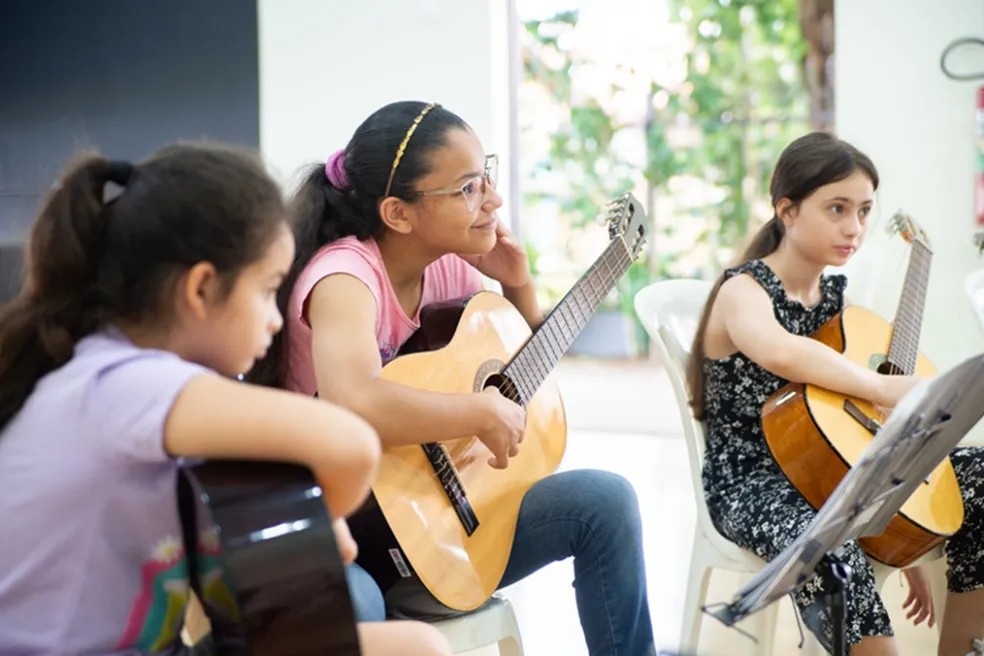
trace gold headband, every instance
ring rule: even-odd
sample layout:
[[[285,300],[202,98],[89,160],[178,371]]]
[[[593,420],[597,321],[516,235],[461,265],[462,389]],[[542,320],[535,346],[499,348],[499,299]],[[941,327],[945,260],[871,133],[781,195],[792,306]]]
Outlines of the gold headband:
[[[408,129],[406,134],[398,148],[396,155],[393,162],[383,197],[384,198],[389,197],[391,187],[396,170],[403,156],[408,143],[411,137],[423,119],[434,107],[438,106],[437,103],[430,103],[424,107],[420,113],[414,120]]]

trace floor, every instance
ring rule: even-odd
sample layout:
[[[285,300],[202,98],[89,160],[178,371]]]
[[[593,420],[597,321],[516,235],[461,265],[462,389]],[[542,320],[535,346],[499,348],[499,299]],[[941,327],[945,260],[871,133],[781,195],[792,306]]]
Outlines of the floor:
[[[657,363],[645,361],[600,361],[566,358],[555,373],[565,399],[569,423],[569,444],[561,469],[598,468],[621,474],[632,482],[639,496],[644,522],[649,598],[657,645],[666,652],[676,653],[683,614],[684,592],[695,519],[693,490],[684,443],[670,383]],[[571,583],[573,570],[569,561],[552,565],[503,591],[515,608],[527,656],[582,656],[587,653],[581,636]],[[904,656],[923,656],[936,653],[936,630],[907,624],[901,606],[906,593],[896,573],[884,587],[884,595]],[[755,643],[711,618],[704,618],[698,654],[738,656],[756,654]],[[781,602],[775,654],[819,654],[817,646],[798,653],[799,635],[789,602]],[[711,579],[707,602],[728,601],[743,582],[738,575],[727,572],[715,572]],[[498,650],[491,647],[469,652],[469,656],[492,656]]]

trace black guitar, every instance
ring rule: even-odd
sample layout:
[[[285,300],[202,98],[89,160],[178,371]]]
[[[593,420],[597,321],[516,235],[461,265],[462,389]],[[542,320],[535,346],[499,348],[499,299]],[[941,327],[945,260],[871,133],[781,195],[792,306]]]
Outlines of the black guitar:
[[[212,461],[181,469],[178,484],[179,505],[192,584],[210,620],[215,653],[289,656],[322,655],[359,656],[360,650],[343,563],[340,558],[320,486],[305,467],[278,463],[234,461]],[[219,536],[216,544],[204,547],[202,527]]]

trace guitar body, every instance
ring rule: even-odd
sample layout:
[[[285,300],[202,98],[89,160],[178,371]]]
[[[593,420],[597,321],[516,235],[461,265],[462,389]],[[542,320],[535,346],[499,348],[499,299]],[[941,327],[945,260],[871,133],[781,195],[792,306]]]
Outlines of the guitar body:
[[[566,419],[559,391],[548,379],[526,405],[527,426],[518,456],[511,458],[507,470],[493,469],[488,463],[490,452],[474,435],[443,442],[479,526],[469,535],[420,444],[384,448],[373,491],[374,501],[421,584],[440,602],[451,609],[466,611],[483,605],[499,585],[511,551],[520,504],[526,492],[534,483],[557,470],[566,446]],[[430,321],[422,314],[422,327],[415,336],[423,338],[423,347],[443,346],[432,351],[401,355],[382,368],[382,379],[434,392],[466,394],[481,391],[533,334],[522,315],[507,300],[491,292],[479,292],[464,305],[431,313]],[[350,523],[361,551],[369,548],[358,517]],[[451,338],[439,334],[453,327]]]
[[[195,532],[189,527],[209,525],[219,537],[219,569],[203,573],[202,554],[195,552],[200,587],[205,589],[202,602],[211,623],[212,638],[218,654],[299,655],[330,654],[357,656],[361,653],[344,568],[336,544],[329,514],[322,500],[320,487],[305,467],[276,463],[212,461],[180,470],[195,502],[182,499],[182,522],[186,533]],[[204,508],[209,512],[205,518],[195,518]],[[218,581],[211,575],[220,572]]]
[[[774,458],[790,481],[814,508],[820,508],[847,472],[859,460],[874,434],[844,408],[849,401],[865,416],[882,424],[885,418],[871,403],[811,385],[787,384],[765,402],[762,414],[763,433]],[[880,535],[858,540],[864,550],[878,561],[897,567],[907,566],[958,530],[963,522],[963,502],[952,465],[947,458],[932,473],[927,482],[919,486]],[[849,306],[822,326],[812,337],[841,352],[855,363],[874,370],[884,361],[892,335],[892,326],[876,314],[864,308]],[[916,360],[915,375],[930,376],[935,373],[934,366],[920,353]]]

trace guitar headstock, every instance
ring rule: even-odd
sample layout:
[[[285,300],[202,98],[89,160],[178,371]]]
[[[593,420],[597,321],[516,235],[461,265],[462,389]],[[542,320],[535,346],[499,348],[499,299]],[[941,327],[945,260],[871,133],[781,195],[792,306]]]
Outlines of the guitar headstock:
[[[630,255],[633,260],[637,258],[645,241],[647,219],[642,204],[631,194],[626,192],[609,202],[606,220],[611,240],[622,238]]]
[[[974,244],[978,249],[980,253],[984,253],[984,229],[976,233],[974,237]]]
[[[908,244],[919,243],[927,249],[931,250],[930,242],[927,234],[909,214],[902,210],[898,210],[891,218],[888,230],[891,233],[898,233]]]

